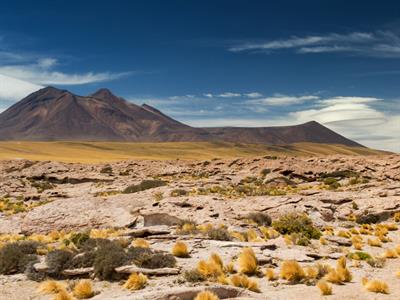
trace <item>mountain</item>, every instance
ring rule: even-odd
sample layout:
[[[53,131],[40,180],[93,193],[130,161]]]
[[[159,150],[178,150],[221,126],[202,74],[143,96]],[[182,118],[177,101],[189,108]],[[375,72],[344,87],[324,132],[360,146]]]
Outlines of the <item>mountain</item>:
[[[76,141],[122,141],[141,142],[182,141],[224,141],[238,143],[277,144],[290,144],[300,142],[339,144],[350,146],[362,146],[342,136],[314,121],[299,125],[291,126],[249,128],[237,127],[194,128],[173,119],[154,108],[145,104],[139,106],[114,95],[107,89],[101,89],[88,96],[81,96],[75,95],[66,90],[62,90],[51,87],[47,87],[29,95],[0,114],[0,140],[20,140],[43,141],[63,140]]]

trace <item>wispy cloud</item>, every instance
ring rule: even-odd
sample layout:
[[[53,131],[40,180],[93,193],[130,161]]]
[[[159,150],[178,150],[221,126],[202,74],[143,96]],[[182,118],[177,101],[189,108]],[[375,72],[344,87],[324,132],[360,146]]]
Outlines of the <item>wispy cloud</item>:
[[[36,84],[49,85],[79,85],[98,82],[111,81],[132,74],[131,72],[114,73],[108,72],[104,72],[96,73],[92,72],[82,73],[66,73],[55,69],[58,64],[57,59],[51,58],[39,58],[36,62],[28,64],[22,64],[6,65],[0,66],[0,74],[16,78]]]
[[[251,100],[248,100],[247,103],[253,105],[275,106],[286,106],[290,105],[303,103],[307,101],[316,100],[320,99],[318,98],[320,97],[312,95],[296,96],[292,96],[281,94],[274,94],[273,96],[269,97]]]
[[[218,95],[217,96],[217,97],[224,98],[233,98],[240,97],[243,95],[240,93],[229,92],[225,92],[223,93],[222,93]]]
[[[375,31],[373,32],[352,32],[344,34],[335,33],[298,37],[298,36],[281,39],[262,42],[248,42],[232,46],[228,50],[232,52],[262,52],[268,54],[284,50],[291,50],[299,54],[333,53],[338,52],[367,56],[371,56],[385,58],[396,58],[400,57],[400,36],[394,32],[388,31]]]

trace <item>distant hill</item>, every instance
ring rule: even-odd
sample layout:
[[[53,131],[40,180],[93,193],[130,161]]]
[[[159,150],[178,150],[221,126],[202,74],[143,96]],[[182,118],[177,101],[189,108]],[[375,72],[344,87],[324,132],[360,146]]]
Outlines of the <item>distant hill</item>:
[[[261,144],[290,144],[304,142],[334,144],[362,147],[362,145],[344,137],[314,121],[299,125],[289,126],[251,128],[236,127],[195,128],[177,121],[148,105],[139,106],[114,95],[108,89],[101,89],[88,96],[77,96],[66,90],[62,90],[51,87],[46,87],[26,97],[0,114],[0,140],[51,141],[116,141],[139,142],[179,142],[220,141],[236,143]]]

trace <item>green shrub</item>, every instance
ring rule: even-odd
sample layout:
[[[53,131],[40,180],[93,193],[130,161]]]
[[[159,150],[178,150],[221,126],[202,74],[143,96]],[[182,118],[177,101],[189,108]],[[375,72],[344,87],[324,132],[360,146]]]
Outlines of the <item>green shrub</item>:
[[[176,260],[174,256],[170,254],[158,253],[154,253],[152,254],[145,254],[141,256],[134,260],[135,264],[140,267],[152,269],[161,268],[167,268],[167,267],[171,268],[175,267],[176,263]]]
[[[228,241],[230,241],[232,238],[227,229],[223,228],[211,228],[207,233],[209,238],[213,240]]]
[[[3,246],[0,250],[0,274],[4,274],[6,275],[24,272],[28,264],[34,261],[37,262],[37,256],[31,253],[33,248],[32,248],[30,243],[23,243],[25,244],[19,243],[10,243]]]
[[[332,177],[328,177],[323,180],[324,184],[329,186],[329,188],[334,189],[336,189],[341,186],[337,179]]]
[[[107,280],[118,279],[119,275],[115,272],[115,268],[123,265],[127,260],[127,255],[122,247],[116,243],[110,241],[106,242],[103,242],[99,245],[95,255],[94,264],[93,263],[95,276],[102,280]]]
[[[270,226],[272,222],[271,218],[268,214],[261,212],[252,212],[252,213],[247,214],[245,218],[250,220],[254,222],[260,226]]]
[[[69,241],[70,241],[76,246],[79,248],[80,248],[90,239],[90,235],[87,233],[73,233],[70,238]]]
[[[72,252],[64,250],[56,250],[49,252],[46,256],[46,263],[48,266],[48,273],[49,273],[51,277],[58,278],[62,277],[62,274],[61,274],[63,270],[67,269],[74,255]]]
[[[270,173],[271,173],[271,170],[267,168],[264,168],[266,169],[261,170],[260,174],[264,177]]]
[[[166,182],[161,180],[144,180],[140,183],[135,185],[131,185],[124,189],[123,192],[124,194],[134,193],[162,186],[166,186]]]
[[[96,252],[92,250],[93,251],[84,252],[77,255],[72,258],[68,265],[68,269],[81,268],[92,267],[94,264],[95,259],[96,255]]]
[[[185,281],[194,283],[199,282],[205,281],[206,279],[206,277],[196,269],[192,269],[194,270],[185,271],[183,275]]]
[[[350,253],[347,255],[349,259],[364,260],[368,260],[372,258],[371,255],[365,252],[359,251],[355,251],[357,252]]]
[[[364,212],[364,213],[357,216],[356,217],[356,223],[361,224],[374,224],[379,222],[381,218],[380,217],[379,215],[366,212]]]
[[[100,173],[107,174],[111,174],[113,171],[112,167],[109,165],[107,165],[103,167],[100,171]]]
[[[322,235],[319,229],[314,226],[310,218],[304,214],[294,213],[290,213],[280,217],[279,219],[272,222],[273,228],[282,234],[287,234],[291,235],[293,233],[297,233],[302,235],[306,238],[311,239],[319,239]]]
[[[150,248],[138,247],[132,247],[128,248],[127,254],[130,261],[131,260],[135,261],[140,259],[140,257],[147,255],[152,255],[153,253],[153,252]]]

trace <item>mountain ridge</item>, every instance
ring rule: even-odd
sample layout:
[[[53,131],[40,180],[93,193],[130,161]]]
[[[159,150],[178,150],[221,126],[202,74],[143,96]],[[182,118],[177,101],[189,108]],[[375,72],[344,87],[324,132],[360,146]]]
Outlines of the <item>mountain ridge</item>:
[[[308,142],[332,144],[339,144],[358,147],[363,146],[344,137],[314,121],[291,126],[257,127],[212,127],[204,128],[192,127],[176,120],[147,104],[137,105],[113,94],[110,90],[103,88],[87,96],[79,96],[68,91],[50,87],[46,87],[33,93],[16,103],[0,114],[0,140],[62,141],[69,140],[147,142],[174,142],[219,141],[255,144],[289,144],[301,142]]]

